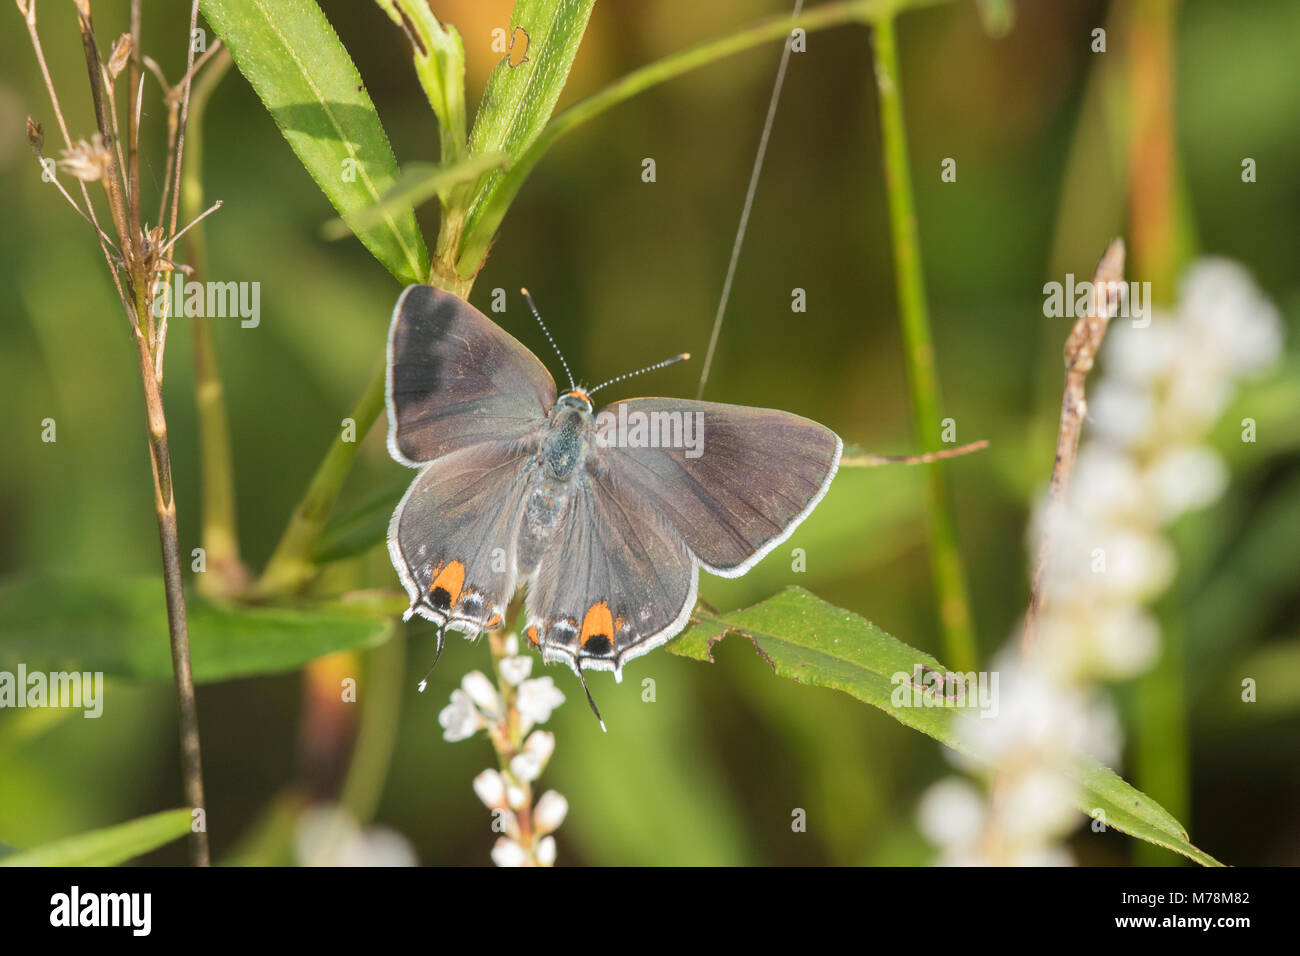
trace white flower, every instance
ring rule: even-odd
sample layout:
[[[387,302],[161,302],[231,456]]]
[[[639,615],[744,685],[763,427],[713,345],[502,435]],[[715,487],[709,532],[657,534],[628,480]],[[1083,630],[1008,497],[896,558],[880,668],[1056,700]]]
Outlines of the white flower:
[[[563,822],[567,815],[569,807],[566,798],[556,790],[548,790],[541,797],[535,806],[533,819],[536,830],[540,833],[549,833],[557,829]]]
[[[1125,680],[1145,672],[1154,664],[1160,650],[1160,632],[1158,624],[1149,614],[1137,607],[1127,606],[1118,608],[1108,608],[1099,612],[1092,633],[1092,658],[1103,676],[1112,680]]]
[[[1224,258],[1208,257],[1199,260],[1188,269],[1181,286],[1180,309],[1189,325],[1212,336],[1213,346],[1229,363],[1232,371],[1239,375],[1250,375],[1266,368],[1276,359],[1281,349],[1283,330],[1278,310],[1259,290],[1247,270],[1240,264]]]
[[[1160,520],[1166,523],[1184,513],[1208,506],[1219,498],[1226,488],[1228,480],[1227,469],[1219,455],[1207,447],[1175,447],[1164,452],[1149,466],[1145,475],[1149,498],[1157,507]]]
[[[513,632],[507,635],[504,644],[506,656],[511,657],[517,656],[519,651],[519,642],[518,635]]]
[[[1062,776],[1049,770],[1033,770],[1027,773],[1007,778],[1000,793],[999,824],[1008,840],[1013,843],[1036,842],[1050,840],[1070,831],[1077,822],[1078,812],[1073,805],[1074,789]]]
[[[564,703],[566,697],[555,685],[551,677],[547,676],[523,681],[518,687],[516,706],[522,716],[529,725],[544,723],[549,720],[554,709]]]
[[[1106,443],[1084,444],[1077,457],[1074,475],[1071,481],[1068,503],[1070,510],[1092,524],[1105,519],[1142,516],[1145,511],[1142,479],[1132,456]]]
[[[499,837],[490,853],[493,863],[500,867],[523,867],[527,861],[527,853],[523,846],[508,837]]]
[[[1102,361],[1107,379],[1114,378],[1134,387],[1147,388],[1166,376],[1175,365],[1182,340],[1180,330],[1172,317],[1160,310],[1155,310],[1149,325],[1144,328],[1134,328],[1128,324],[1111,324],[1103,344]]]
[[[1172,547],[1164,538],[1153,532],[1136,528],[1113,529],[1100,543],[1105,559],[1105,574],[1097,576],[1108,594],[1118,600],[1141,602],[1151,599],[1165,590],[1173,580],[1176,567],[1176,556]]]
[[[526,740],[522,751],[511,759],[510,770],[517,779],[524,783],[530,783],[539,777],[554,750],[555,744],[554,734],[538,730],[532,732]]]
[[[490,719],[494,719],[501,713],[502,707],[501,701],[497,691],[493,684],[482,672],[475,670],[465,675],[461,683],[461,687],[483,714]]]
[[[300,817],[294,831],[295,858],[301,866],[390,867],[419,865],[413,846],[405,837],[391,828],[375,825],[363,830],[350,812],[336,805],[316,805],[305,810]]]
[[[510,807],[516,810],[522,809],[526,805],[527,791],[522,787],[512,783],[508,783],[506,789],[506,799]]]
[[[418,865],[418,857],[410,841],[397,831],[383,826],[371,826],[365,830],[360,839],[346,845],[341,852],[338,865],[352,867],[414,867]]]
[[[481,801],[490,809],[497,809],[506,806],[506,782],[500,773],[494,769],[486,769],[473,779],[473,789]]]
[[[467,739],[483,726],[482,717],[475,708],[469,694],[458,688],[451,693],[451,703],[439,712],[439,723],[444,729],[444,738],[450,742]]]
[[[1135,447],[1140,445],[1155,431],[1156,407],[1148,390],[1115,380],[1103,378],[1089,392],[1087,399],[1087,420],[1095,435],[1123,447]]]
[[[1072,855],[1066,848],[1058,846],[1041,846],[1032,848],[1026,848],[1014,854],[1010,862],[1012,866],[1037,868],[1048,867],[1066,867],[1073,866],[1075,862]]]
[[[537,862],[543,866],[553,866],[555,862],[557,854],[556,849],[556,843],[553,837],[547,836],[541,839],[537,844],[535,854]]]
[[[494,811],[494,820],[493,829],[506,834],[511,840],[518,841],[522,838],[517,815],[511,809],[500,809]]]
[[[530,656],[513,656],[503,658],[499,663],[500,672],[504,680],[512,686],[517,686],[529,677],[534,659]]]
[[[950,777],[933,784],[922,795],[918,808],[918,824],[922,834],[933,844],[946,850],[973,845],[979,838],[984,828],[987,812],[984,798],[972,783],[963,779]]]

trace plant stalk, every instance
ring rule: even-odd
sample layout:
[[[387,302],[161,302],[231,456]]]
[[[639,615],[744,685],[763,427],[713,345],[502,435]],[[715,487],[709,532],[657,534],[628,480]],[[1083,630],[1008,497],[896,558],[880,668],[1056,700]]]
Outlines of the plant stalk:
[[[941,424],[941,402],[929,322],[901,96],[901,78],[893,17],[887,16],[878,20],[875,27],[876,78],[880,104],[882,145],[901,326],[912,401],[916,437],[924,452],[938,450],[937,438]],[[976,660],[975,643],[965,574],[955,536],[954,523],[943,470],[928,469],[927,486],[930,505],[930,552],[939,605],[945,661],[957,671],[973,671]]]
[[[196,579],[202,593],[227,597],[241,593],[249,580],[240,556],[232,445],[222,380],[210,318],[200,315],[192,318],[196,413],[201,459],[200,480],[201,526],[200,540],[205,553],[207,571]],[[183,170],[180,188],[183,217],[188,223],[197,220],[205,208],[202,174],[204,118],[210,97],[233,61],[224,46],[199,76],[191,92],[188,162]],[[206,239],[201,223],[185,233],[186,260],[193,270],[192,278],[200,281],[207,273]]]
[[[191,810],[201,810],[201,824],[191,827],[190,858],[194,866],[208,866],[210,862],[196,697],[193,682],[178,535],[178,528],[167,433],[167,426],[162,397],[145,337],[138,328],[134,332],[144,393],[155,496],[155,505],[161,548],[170,644],[177,698],[183,786],[187,803]],[[137,309],[144,309],[144,297],[142,293],[137,300]]]

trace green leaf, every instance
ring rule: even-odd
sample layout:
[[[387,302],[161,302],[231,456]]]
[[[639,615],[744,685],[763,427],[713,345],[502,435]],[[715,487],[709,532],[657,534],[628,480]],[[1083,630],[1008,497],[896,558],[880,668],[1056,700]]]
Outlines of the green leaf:
[[[439,123],[442,149],[440,159],[443,164],[454,163],[464,154],[466,142],[465,73],[465,58],[462,38],[454,27],[441,24],[431,10],[427,0],[377,0],[378,4],[406,34],[412,45],[417,75]]]
[[[408,213],[427,200],[442,195],[455,186],[474,181],[484,172],[504,165],[508,158],[502,153],[491,153],[447,167],[426,163],[411,163],[403,169],[396,183],[377,204],[354,213],[346,219],[338,218],[326,222],[320,230],[324,239],[335,240],[382,223],[389,216]]]
[[[791,587],[752,607],[720,615],[697,607],[693,626],[667,647],[673,654],[710,662],[712,645],[730,633],[746,635],[779,675],[800,683],[839,690],[880,709],[897,721],[929,735],[949,747],[982,760],[955,731],[952,706],[897,706],[892,700],[900,685],[894,675],[913,675],[918,667],[947,674],[946,668],[930,655],[904,644],[860,616],[828,604],[802,588]],[[1107,824],[1128,834],[1175,851],[1205,865],[1219,865],[1212,857],[1190,844],[1186,831],[1165,809],[1090,757],[1080,757],[1077,762],[1078,806],[1086,815],[1103,809]]]
[[[385,540],[391,518],[401,498],[411,483],[411,478],[405,477],[398,482],[387,485],[366,497],[351,510],[331,517],[322,533],[314,558],[321,563],[340,560],[365,552]]]
[[[185,807],[157,813],[124,823],[57,840],[31,849],[0,856],[0,866],[10,867],[93,866],[99,867],[116,865],[161,847],[189,833],[191,829],[191,811]]]
[[[338,212],[344,217],[379,202],[397,181],[397,165],[383,127],[352,60],[314,0],[201,0],[204,17],[229,48],[235,63],[272,115],[291,147]],[[381,223],[356,231],[364,246],[403,284],[423,283],[428,273],[428,255],[413,213],[386,215]]]
[[[471,133],[468,148],[471,156],[502,151],[513,159],[525,152],[546,125],[566,82],[595,0],[517,0],[511,17],[510,32],[513,42],[527,42],[523,60],[516,54],[503,56],[489,79]],[[485,175],[476,190],[465,219],[464,234],[477,237],[473,247],[480,253],[470,270],[461,262],[462,276],[477,270],[496,230],[497,223],[488,224],[485,231],[478,229],[477,224],[502,186],[503,172],[494,171]]]
[[[34,575],[10,579],[0,586],[0,669],[14,671],[20,662],[29,671],[101,671],[113,677],[172,679],[169,639],[161,579],[148,577],[100,578]],[[186,595],[194,681],[209,682],[296,669],[310,660],[340,650],[370,647],[390,636],[392,623],[367,607],[303,609],[235,606],[216,603],[190,592]]]

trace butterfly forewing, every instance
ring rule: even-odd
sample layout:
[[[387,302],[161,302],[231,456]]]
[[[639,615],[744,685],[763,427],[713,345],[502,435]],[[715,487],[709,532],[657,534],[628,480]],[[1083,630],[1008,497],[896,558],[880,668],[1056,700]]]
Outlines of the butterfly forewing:
[[[414,466],[485,440],[518,438],[539,425],[556,398],[556,386],[548,371],[528,349],[461,298],[430,286],[410,286],[399,297],[389,335],[387,383],[390,452],[399,462]]]
[[[605,434],[601,447],[622,496],[647,502],[671,523],[706,570],[725,577],[740,576],[791,534],[824,495],[837,470],[843,443],[833,432],[818,423],[784,411],[666,398],[642,398],[616,403],[602,410],[598,419]],[[671,447],[679,434],[692,438],[692,447]],[[658,440],[659,448],[644,445],[645,438]],[[637,423],[648,424],[639,440]],[[676,425],[692,416],[685,431]]]

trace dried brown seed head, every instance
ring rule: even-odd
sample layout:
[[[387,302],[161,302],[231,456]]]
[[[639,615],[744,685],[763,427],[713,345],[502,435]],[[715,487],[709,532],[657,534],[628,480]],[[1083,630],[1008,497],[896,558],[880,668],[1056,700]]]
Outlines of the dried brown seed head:
[[[35,122],[28,116],[26,126],[27,138],[35,154],[40,156],[43,146],[43,125]]]
[[[132,51],[132,38],[130,33],[123,33],[114,44],[107,67],[110,82],[115,81],[128,64]]]
[[[95,133],[90,142],[83,139],[74,144],[71,149],[63,151],[59,166],[78,179],[84,182],[96,181],[102,178],[112,162],[112,156],[104,144],[101,134]]]

